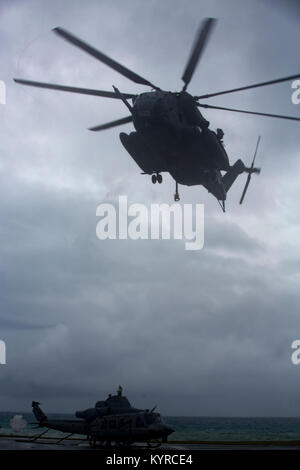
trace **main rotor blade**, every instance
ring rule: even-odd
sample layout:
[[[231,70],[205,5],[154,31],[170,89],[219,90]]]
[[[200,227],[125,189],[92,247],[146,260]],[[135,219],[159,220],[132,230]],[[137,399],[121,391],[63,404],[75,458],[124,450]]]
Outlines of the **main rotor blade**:
[[[51,89],[70,92],[97,96],[117,99],[121,98],[114,92],[99,90],[90,89],[75,87],[66,86],[62,85],[45,83],[20,79],[14,79],[15,82],[20,84],[37,87],[42,88]],[[123,93],[122,94],[126,99],[130,99],[135,97],[137,95]]]
[[[131,105],[128,102],[123,94],[114,86],[113,87],[114,91],[118,98],[122,100],[125,105],[129,110],[132,115],[133,113],[133,109]]]
[[[206,18],[200,26],[198,30],[194,44],[182,78],[185,84],[182,91],[185,91],[187,87],[190,82],[200,58],[208,41],[209,37],[216,22],[216,18]]]
[[[287,116],[274,114],[265,113],[249,111],[237,109],[222,107],[204,104],[197,103],[197,106],[200,107],[212,109],[224,110],[229,111],[241,113],[270,117],[291,120],[300,121],[300,118],[295,117],[291,116]]]
[[[129,79],[136,83],[149,86],[155,89],[159,89],[154,85],[150,82],[117,62],[102,53],[93,47],[89,45],[80,39],[76,37],[64,29],[59,27],[53,29],[54,32],[73,44],[91,55],[107,65]]]
[[[195,97],[195,99],[204,99],[216,96],[235,92],[250,89],[259,87],[266,86],[283,82],[293,80],[297,78],[300,78],[300,74],[296,74],[298,75],[294,75],[277,79],[264,82],[262,82],[247,86],[237,88],[219,92],[203,95]]]
[[[118,126],[124,124],[132,122],[133,119],[132,116],[129,116],[124,118],[110,122],[97,126],[89,128],[89,130],[94,131],[98,131],[107,129]]]

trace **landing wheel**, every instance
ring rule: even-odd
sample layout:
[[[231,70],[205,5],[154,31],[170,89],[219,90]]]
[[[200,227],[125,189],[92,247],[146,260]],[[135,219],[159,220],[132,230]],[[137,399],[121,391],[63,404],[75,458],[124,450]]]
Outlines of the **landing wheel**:
[[[163,180],[162,175],[160,174],[157,175],[157,180],[159,184],[161,184]]]
[[[158,180],[156,175],[154,173],[151,178],[152,179],[152,183],[155,184]]]

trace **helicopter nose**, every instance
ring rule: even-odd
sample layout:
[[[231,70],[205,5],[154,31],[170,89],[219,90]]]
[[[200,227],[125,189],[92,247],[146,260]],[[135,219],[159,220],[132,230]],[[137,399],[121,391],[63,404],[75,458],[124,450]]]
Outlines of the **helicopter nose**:
[[[165,424],[160,423],[153,424],[155,425],[150,426],[149,430],[156,435],[164,436],[166,437],[175,431],[169,426]]]
[[[167,425],[165,425],[163,426],[162,435],[162,441],[163,443],[167,443],[168,441],[168,436],[175,431],[174,430],[174,429]]]

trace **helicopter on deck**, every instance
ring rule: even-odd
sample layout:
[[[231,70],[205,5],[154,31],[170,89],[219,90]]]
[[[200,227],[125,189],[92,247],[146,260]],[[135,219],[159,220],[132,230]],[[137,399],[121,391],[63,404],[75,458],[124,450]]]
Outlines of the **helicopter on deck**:
[[[200,103],[199,100],[258,87],[265,86],[299,78],[300,74],[200,96],[192,96],[186,90],[190,82],[216,22],[215,18],[206,18],[199,29],[182,77],[184,85],[180,92],[164,91],[146,79],[117,62],[62,28],[58,27],[54,29],[55,33],[137,84],[150,86],[152,91],[135,95],[121,92],[113,86],[114,92],[52,84],[20,79],[13,79],[18,83],[31,86],[109,98],[120,99],[131,113],[126,117],[88,129],[98,131],[133,122],[136,131],[129,134],[120,133],[120,141],[141,169],[143,174],[150,175],[153,183],[162,183],[162,172],[169,172],[176,184],[174,199],[179,201],[178,184],[190,186],[201,185],[214,195],[225,213],[225,201],[230,187],[241,173],[248,173],[245,187],[240,202],[242,203],[253,173],[259,173],[261,169],[254,167],[255,159],[260,138],[258,140],[251,166],[247,168],[240,158],[231,166],[223,142],[224,133],[220,128],[215,132],[209,128],[209,123],[200,113],[199,108],[207,108],[300,121],[300,118],[223,107]]]
[[[116,395],[109,395],[106,400],[96,402],[95,407],[75,412],[76,420],[54,419],[49,419],[40,407],[40,402],[32,401],[33,412],[40,426],[48,429],[34,439],[37,439],[52,429],[67,433],[69,434],[58,441],[59,442],[68,438],[74,434],[81,434],[86,435],[91,447],[101,446],[104,447],[110,447],[114,441],[116,446],[129,446],[136,442],[146,442],[149,447],[158,447],[162,443],[166,443],[168,436],[174,431],[171,427],[165,424],[160,414],[154,411],[156,407],[149,411],[132,407],[127,397],[122,395],[122,388],[120,385]]]

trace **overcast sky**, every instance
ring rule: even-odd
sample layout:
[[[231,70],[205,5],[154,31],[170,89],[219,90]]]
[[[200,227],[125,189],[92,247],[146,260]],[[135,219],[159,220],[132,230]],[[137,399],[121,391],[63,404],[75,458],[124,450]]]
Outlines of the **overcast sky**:
[[[291,365],[292,341],[300,338],[300,204],[300,123],[210,110],[202,112],[214,129],[221,127],[225,132],[224,142],[232,164],[238,157],[250,164],[258,135],[263,136],[256,163],[263,168],[260,177],[253,177],[243,206],[238,203],[247,176],[242,175],[229,193],[226,214],[222,213],[215,199],[202,187],[180,187],[181,203],[205,203],[205,247],[199,252],[187,252],[182,241],[120,240],[101,241],[96,238],[96,207],[102,202],[117,202],[119,195],[127,195],[130,203],[173,203],[174,181],[165,173],[163,185],[153,185],[122,147],[117,134],[133,130],[132,124],[99,133],[91,133],[86,128],[128,115],[123,103],[113,100],[24,87],[13,82],[13,77],[110,90],[115,84],[121,91],[139,93],[150,89],[133,83],[51,32],[57,25],[65,28],[166,90],[181,90],[181,78],[199,22],[208,15],[219,19],[188,91],[197,95],[299,73],[300,10],[298,1],[203,0],[52,0],[0,0],[1,76],[7,87],[6,105],[0,105],[1,133],[0,146],[0,265],[1,279],[0,336],[7,344],[7,364],[0,366],[0,410],[29,411],[31,400],[41,400],[46,410],[72,412],[92,405],[122,384],[129,399],[138,407],[157,407],[164,415],[257,416],[300,416],[300,366]],[[211,99],[210,104],[299,116],[300,107],[291,103],[291,82]]]

